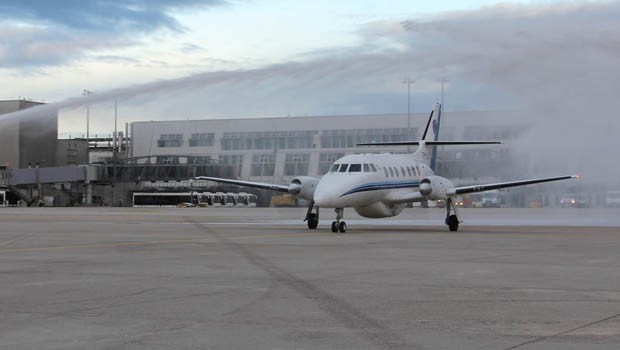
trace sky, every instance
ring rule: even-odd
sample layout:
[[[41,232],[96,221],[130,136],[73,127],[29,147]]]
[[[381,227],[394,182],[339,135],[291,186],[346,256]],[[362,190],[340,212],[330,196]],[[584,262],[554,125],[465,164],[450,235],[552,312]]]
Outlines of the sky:
[[[122,87],[190,76],[200,73],[257,69],[274,65],[344,57],[403,50],[398,36],[404,21],[422,21],[449,15],[459,11],[476,11],[482,8],[497,8],[508,5],[494,1],[344,1],[178,0],[81,1],[65,0],[59,2],[10,0],[0,3],[0,27],[5,35],[0,47],[0,99],[24,98],[47,102],[55,102],[80,96],[87,89],[95,94]],[[346,94],[347,98],[325,99],[333,94],[323,86],[321,93],[304,91],[308,82],[285,76],[276,84],[287,90],[298,88],[299,94],[291,94],[282,99],[273,96],[278,91],[272,91],[268,97],[254,92],[258,87],[251,81],[241,86],[226,86],[210,92],[195,86],[188,90],[170,91],[169,103],[161,103],[161,96],[153,97],[160,103],[149,103],[149,96],[119,103],[120,121],[242,116],[247,117],[331,114],[385,113],[402,112],[405,107],[403,77],[417,74],[404,67],[379,77],[381,86],[357,90],[356,78],[362,79],[363,71],[338,84],[336,95]],[[91,106],[91,132],[110,133],[111,102]],[[85,115],[85,106],[79,106],[84,111],[64,110],[61,114],[61,133],[85,133],[85,121],[79,122],[80,115]],[[437,95],[437,81],[443,78],[438,71],[436,76],[412,85],[415,103],[416,94]],[[427,111],[437,96],[425,96],[423,105],[414,104],[414,110]],[[484,107],[487,103],[480,101],[472,104],[458,102],[465,109]],[[250,106],[243,108],[226,96],[237,96]],[[218,98],[207,98],[209,105],[202,96],[206,94]],[[543,5],[556,3],[547,1]]]
[[[154,120],[399,113],[407,112],[407,86],[402,81],[407,77],[416,81],[411,85],[412,111],[427,113],[440,97],[441,81],[445,79],[445,110],[511,109],[535,125],[517,146],[525,154],[538,153],[540,168],[558,169],[618,166],[614,150],[620,148],[616,135],[620,130],[616,116],[620,103],[616,93],[620,76],[620,1],[388,1],[170,0],[85,1],[71,0],[57,1],[11,0],[0,2],[0,31],[4,34],[0,47],[0,99],[25,98],[49,103],[48,108],[59,109],[61,137],[85,135],[86,103],[91,117],[91,134],[109,134],[113,129],[113,104],[117,99],[119,122]],[[87,97],[81,95],[85,89],[93,92]],[[592,161],[594,151],[599,157]]]

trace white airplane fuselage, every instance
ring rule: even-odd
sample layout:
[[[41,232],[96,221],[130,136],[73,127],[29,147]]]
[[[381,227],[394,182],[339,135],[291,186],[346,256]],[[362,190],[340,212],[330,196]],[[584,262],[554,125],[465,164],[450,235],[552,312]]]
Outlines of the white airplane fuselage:
[[[405,204],[391,204],[388,198],[398,192],[406,191],[411,192],[418,191],[420,180],[427,176],[433,175],[433,171],[426,165],[416,161],[412,154],[357,154],[345,156],[337,160],[328,173],[320,179],[314,192],[314,203],[321,208],[342,208],[353,207],[361,216],[374,218],[397,216],[402,210]],[[348,166],[343,170],[339,169],[343,166]]]

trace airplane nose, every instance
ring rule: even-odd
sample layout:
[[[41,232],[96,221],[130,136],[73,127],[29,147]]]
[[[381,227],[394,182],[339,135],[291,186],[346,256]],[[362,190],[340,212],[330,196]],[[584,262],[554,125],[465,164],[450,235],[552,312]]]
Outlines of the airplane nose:
[[[316,188],[314,194],[314,201],[317,206],[322,207],[330,207],[330,199],[331,195],[329,190],[325,184],[320,182],[319,183]]]
[[[314,201],[317,206],[322,207],[326,206],[327,202],[327,197],[324,192],[325,191],[320,191],[318,187],[315,191],[314,196]]]

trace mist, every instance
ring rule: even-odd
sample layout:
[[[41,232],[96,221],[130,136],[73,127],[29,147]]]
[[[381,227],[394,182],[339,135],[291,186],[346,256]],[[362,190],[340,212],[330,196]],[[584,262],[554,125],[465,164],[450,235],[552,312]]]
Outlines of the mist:
[[[358,31],[362,42],[358,46],[311,53],[294,61],[253,69],[199,73],[184,77],[96,92],[88,97],[81,96],[3,116],[3,120],[14,118],[31,118],[48,111],[79,111],[87,103],[94,106],[118,100],[130,115],[147,120],[219,117],[386,113],[403,112],[404,102],[397,106],[396,101],[403,98],[403,76],[414,77],[415,110],[426,111],[439,99],[439,79],[448,77],[447,108],[464,109],[509,109],[519,122],[527,121],[532,126],[523,136],[508,145],[530,165],[530,169],[514,168],[515,177],[581,173],[585,182],[617,184],[620,177],[620,161],[615,153],[620,147],[618,112],[620,101],[616,96],[620,73],[618,62],[620,55],[620,4],[614,1],[544,5],[516,5],[504,4],[473,11],[445,13],[424,20],[386,21],[368,23]]]

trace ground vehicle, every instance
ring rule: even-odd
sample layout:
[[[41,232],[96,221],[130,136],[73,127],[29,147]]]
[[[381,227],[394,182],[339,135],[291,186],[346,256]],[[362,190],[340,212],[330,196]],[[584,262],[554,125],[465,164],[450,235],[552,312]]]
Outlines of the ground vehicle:
[[[482,207],[486,208],[493,207],[497,208],[501,207],[503,203],[502,198],[499,192],[500,191],[490,191],[482,194]]]
[[[242,192],[237,194],[237,201],[236,206],[241,207],[256,207],[257,197],[256,195]]]
[[[167,207],[190,206],[196,206],[200,204],[202,196],[195,192],[137,192],[133,194],[132,207]]]
[[[606,196],[605,203],[607,207],[620,207],[620,190],[609,190],[611,191],[607,191]]]
[[[237,193],[219,192],[213,193],[207,192],[203,192],[199,194],[200,196],[200,206],[205,207],[256,207],[257,200],[257,196],[253,194],[245,193]]]
[[[7,191],[2,190],[1,192],[0,190],[0,206],[8,206],[8,202],[6,194]]]
[[[291,195],[286,194],[284,195],[275,195],[271,197],[270,206],[275,207],[293,207],[297,206],[297,201],[295,197]]]
[[[585,196],[584,195],[570,194],[565,194],[560,200],[560,206],[565,208],[568,207],[580,208],[589,207],[590,205],[589,199]]]

